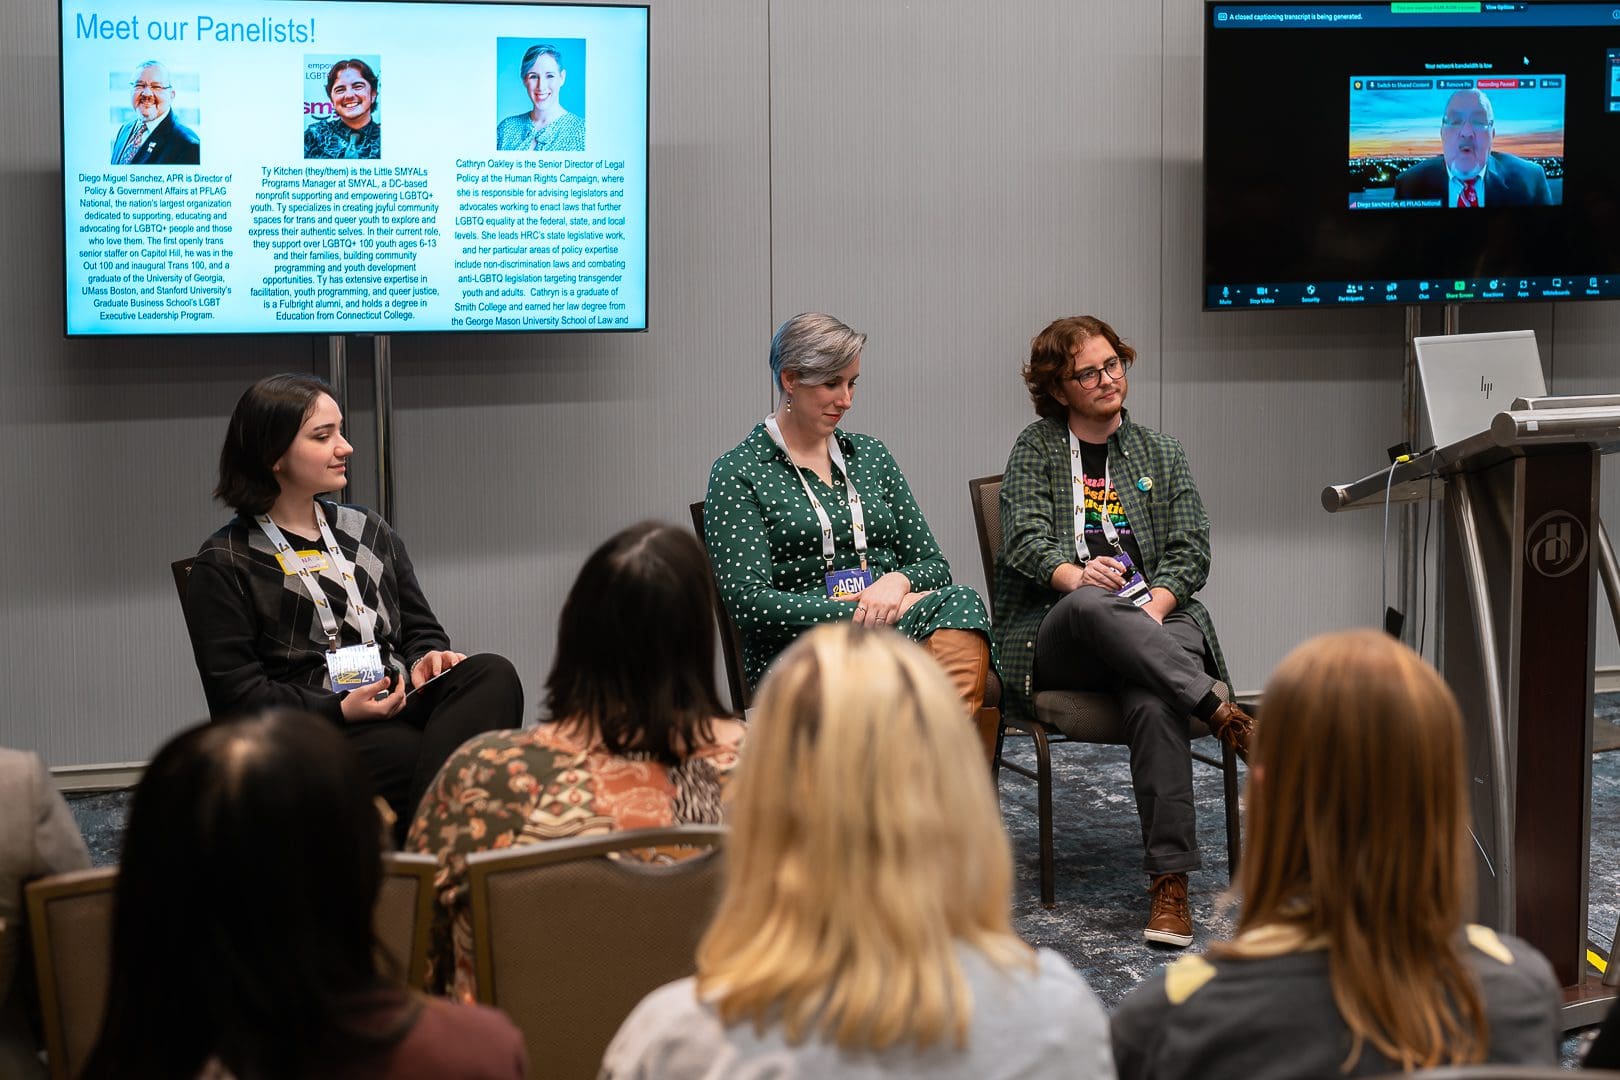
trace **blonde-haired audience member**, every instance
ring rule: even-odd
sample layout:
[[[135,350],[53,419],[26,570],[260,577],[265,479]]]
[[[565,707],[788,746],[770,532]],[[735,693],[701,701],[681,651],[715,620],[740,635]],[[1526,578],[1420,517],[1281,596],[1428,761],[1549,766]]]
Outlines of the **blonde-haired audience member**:
[[[735,784],[725,888],[713,922],[697,950],[697,974],[649,994],[625,1022],[604,1058],[603,1077],[867,1077],[922,1074],[939,1077],[1112,1077],[1105,1013],[1083,980],[1054,952],[1033,950],[1013,935],[1009,922],[1010,854],[975,734],[961,722],[961,702],[929,654],[894,632],[837,624],[819,627],[788,647],[764,682]]]
[[[1382,633],[1364,630],[1323,635],[1299,647],[1280,663],[1266,689],[1251,761],[1247,841],[1237,883],[1242,905],[1235,939],[1174,963],[1129,995],[1112,1018],[1114,1046],[1121,1079],[1198,1077],[1202,1080],[1368,1075],[1464,1063],[1557,1064],[1559,990],[1546,960],[1523,941],[1466,923],[1473,873],[1461,723],[1456,701],[1438,674],[1411,650]]]

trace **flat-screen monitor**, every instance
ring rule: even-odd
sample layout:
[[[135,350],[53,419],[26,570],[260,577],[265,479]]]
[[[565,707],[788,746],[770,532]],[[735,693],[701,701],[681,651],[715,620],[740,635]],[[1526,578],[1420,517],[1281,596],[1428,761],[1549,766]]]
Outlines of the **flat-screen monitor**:
[[[213,5],[168,0],[60,0],[62,141],[65,242],[65,319],[67,335],[645,330],[647,323],[649,9],[644,5],[288,0],[239,0]]]
[[[1205,0],[1203,305],[1210,310],[1399,304],[1620,298],[1620,4],[1524,0],[1372,3]]]

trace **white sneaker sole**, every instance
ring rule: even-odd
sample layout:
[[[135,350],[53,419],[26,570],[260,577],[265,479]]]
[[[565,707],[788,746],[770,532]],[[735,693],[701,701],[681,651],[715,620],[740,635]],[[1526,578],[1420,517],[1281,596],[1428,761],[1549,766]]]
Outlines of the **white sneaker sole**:
[[[1145,929],[1142,936],[1146,942],[1185,947],[1192,943],[1193,935],[1189,934],[1184,935],[1176,934],[1161,930]]]

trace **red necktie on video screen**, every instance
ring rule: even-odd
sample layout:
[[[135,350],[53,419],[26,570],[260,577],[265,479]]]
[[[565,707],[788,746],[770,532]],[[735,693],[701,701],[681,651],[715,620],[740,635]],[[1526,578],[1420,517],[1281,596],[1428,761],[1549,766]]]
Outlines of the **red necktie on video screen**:
[[[1478,178],[1470,178],[1462,181],[1463,189],[1458,198],[1456,208],[1475,208],[1479,205],[1475,186]]]

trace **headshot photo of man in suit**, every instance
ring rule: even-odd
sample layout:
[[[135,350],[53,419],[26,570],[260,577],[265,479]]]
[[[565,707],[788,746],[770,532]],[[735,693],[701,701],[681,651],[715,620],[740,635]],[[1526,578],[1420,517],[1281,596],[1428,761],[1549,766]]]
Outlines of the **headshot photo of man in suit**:
[[[167,66],[150,59],[135,69],[131,83],[131,103],[136,116],[121,127],[112,144],[111,163],[117,165],[194,165],[200,162],[200,142],[196,132],[178,122],[172,111],[175,92]]]
[[[1477,88],[1456,91],[1448,100],[1440,124],[1442,154],[1404,170],[1395,178],[1395,199],[1442,199],[1447,208],[1467,209],[1488,206],[1550,205],[1553,201],[1547,177],[1541,165],[1509,153],[1492,150],[1496,126],[1494,109],[1488,96]]]

